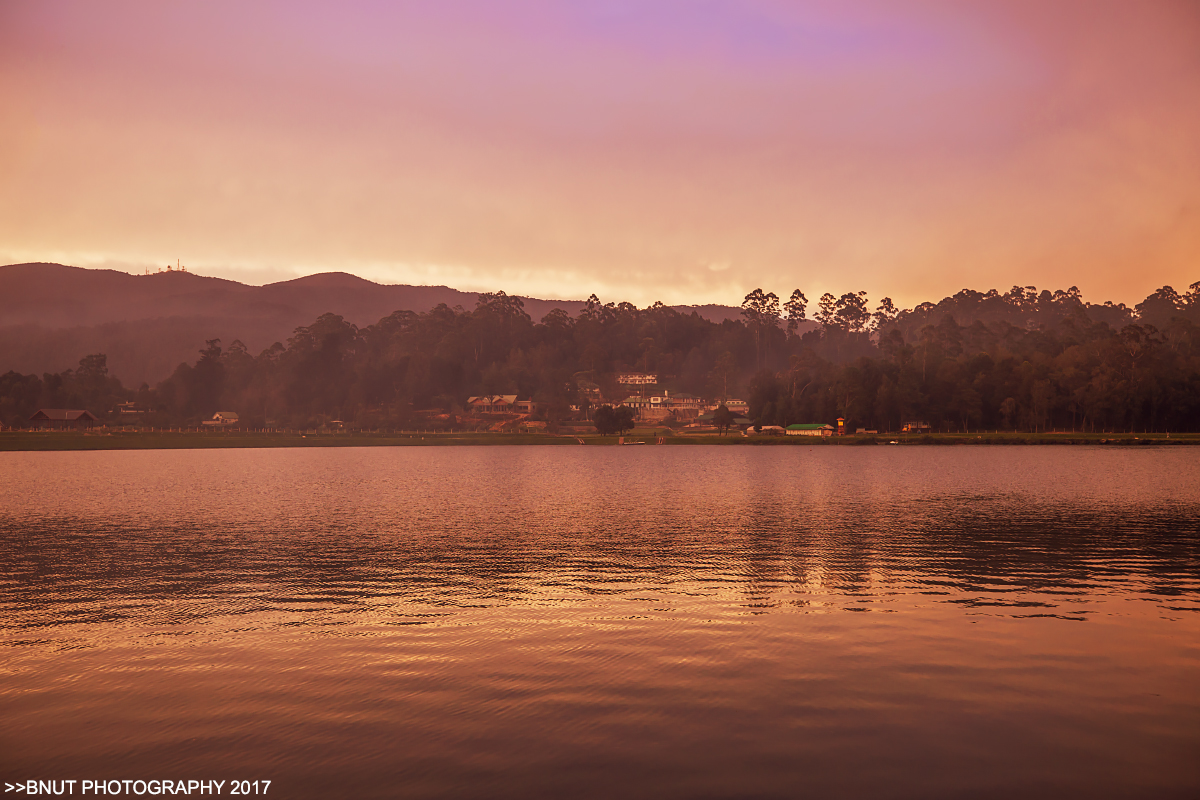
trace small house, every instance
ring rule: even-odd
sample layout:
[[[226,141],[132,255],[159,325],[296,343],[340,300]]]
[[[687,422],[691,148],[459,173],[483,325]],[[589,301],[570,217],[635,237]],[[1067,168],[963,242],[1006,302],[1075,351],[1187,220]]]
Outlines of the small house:
[[[229,426],[238,423],[239,419],[238,413],[233,412],[224,411],[215,413],[212,419],[203,421],[202,425],[209,426]]]
[[[512,413],[517,402],[517,395],[500,395],[470,396],[467,403],[472,412],[487,414],[502,413]]]
[[[832,436],[834,432],[833,426],[826,424],[811,423],[807,424],[793,424],[788,426],[785,430],[786,435],[803,436]]]
[[[38,429],[67,429],[82,430],[92,428],[99,420],[87,410],[61,409],[41,409],[30,417],[31,426]]]
[[[763,425],[756,427],[753,426],[743,429],[743,436],[778,436],[785,435],[786,431],[783,427],[776,425]]]
[[[695,422],[691,423],[691,426],[710,426],[715,425],[715,412],[708,412],[697,416]],[[735,416],[731,422],[732,427],[744,429],[753,425],[753,421],[748,418],[741,416]]]

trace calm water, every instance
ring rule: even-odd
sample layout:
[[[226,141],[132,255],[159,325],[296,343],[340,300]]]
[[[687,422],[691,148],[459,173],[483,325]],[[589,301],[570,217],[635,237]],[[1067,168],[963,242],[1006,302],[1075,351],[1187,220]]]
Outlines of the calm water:
[[[1200,797],[1200,447],[1152,453],[1081,448],[750,448],[744,447],[496,448],[0,453],[0,779],[269,779],[274,797]]]

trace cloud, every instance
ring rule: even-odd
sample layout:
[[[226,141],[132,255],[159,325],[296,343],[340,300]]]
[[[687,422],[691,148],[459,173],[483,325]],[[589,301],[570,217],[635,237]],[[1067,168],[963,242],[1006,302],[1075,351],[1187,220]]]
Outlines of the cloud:
[[[1134,302],[1159,285],[1192,283],[1200,250],[1200,14],[1193,3],[769,3],[450,3],[423,6],[280,4],[9,4],[0,28],[0,149],[0,251],[134,264],[183,261],[233,278],[344,270],[386,282],[436,283],[558,297],[600,296],[637,302],[734,302],[755,286],[784,293],[799,285],[811,296],[862,289],[910,304],[969,287],[1078,286],[1089,296]]]

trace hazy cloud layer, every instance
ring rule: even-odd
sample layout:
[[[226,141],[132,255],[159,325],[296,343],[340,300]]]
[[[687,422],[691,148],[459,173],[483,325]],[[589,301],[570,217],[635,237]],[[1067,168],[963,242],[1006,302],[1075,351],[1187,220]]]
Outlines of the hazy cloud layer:
[[[864,290],[910,304],[963,288],[1078,285],[1089,298],[1135,301],[1166,282],[1181,288],[1200,278],[1200,7],[1194,2],[666,2],[282,3],[5,3],[0,13],[0,260],[49,260],[141,270],[181,259],[197,272],[260,282],[337,269],[388,283],[437,283],[542,296],[733,303],[756,285],[782,293]]]

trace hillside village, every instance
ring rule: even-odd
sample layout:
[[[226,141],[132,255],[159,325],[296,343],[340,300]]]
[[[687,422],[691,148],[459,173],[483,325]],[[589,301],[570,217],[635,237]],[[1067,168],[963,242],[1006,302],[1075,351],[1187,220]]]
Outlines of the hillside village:
[[[605,397],[598,386],[589,383],[580,391],[578,401],[568,406],[570,414],[565,423],[589,423],[591,410],[605,406],[631,409],[633,421],[639,424],[691,429],[716,429],[713,417],[718,408],[724,405],[745,428],[753,424],[746,416],[749,412],[749,402],[734,398],[710,400],[684,392],[676,392],[660,387],[657,373],[625,373],[616,374],[616,382],[621,391],[618,397]],[[460,424],[467,426],[484,426],[490,430],[545,430],[559,427],[539,418],[539,404],[531,399],[520,400],[516,394],[468,396],[463,413],[456,416]],[[436,416],[448,419],[449,414]]]
[[[666,428],[686,433],[740,432],[744,435],[784,435],[827,436],[845,432],[841,425],[812,423],[783,426],[757,424],[748,418],[749,402],[735,398],[710,400],[686,393],[674,393],[659,387],[658,375],[651,373],[622,373],[615,377],[619,386],[636,392],[617,400],[607,399],[596,387],[581,393],[581,403],[569,406],[570,414],[565,420],[547,421],[544,404],[512,394],[470,396],[458,412],[430,409],[413,413],[413,429],[426,430],[456,429],[460,431],[508,433],[521,432],[576,433],[604,427],[592,421],[593,412],[601,408],[628,409],[631,424],[640,427]],[[100,418],[86,409],[38,409],[24,425],[11,426],[38,430],[90,430],[97,427],[146,428],[155,414],[133,400],[119,403]],[[200,430],[241,430],[248,426],[237,411],[217,411],[211,418],[200,421]],[[321,420],[317,430],[344,430],[354,427],[342,419]]]

